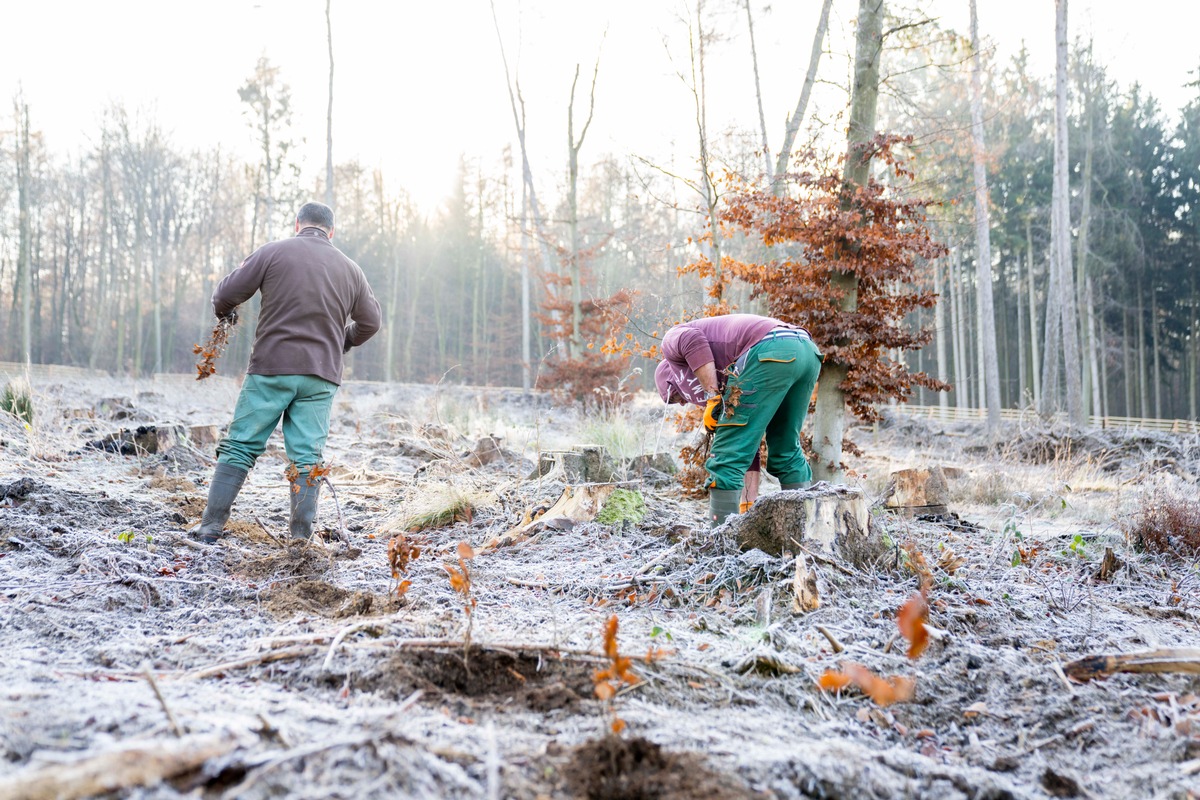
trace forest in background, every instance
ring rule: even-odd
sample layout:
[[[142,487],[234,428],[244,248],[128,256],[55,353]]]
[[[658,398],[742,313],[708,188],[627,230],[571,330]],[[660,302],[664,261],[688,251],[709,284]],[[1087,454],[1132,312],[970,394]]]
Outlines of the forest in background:
[[[103,116],[89,147],[67,154],[53,149],[53,132],[38,129],[36,101],[15,97],[9,124],[0,134],[0,359],[81,366],[122,375],[192,371],[194,346],[213,325],[209,298],[216,282],[262,242],[290,234],[294,210],[304,200],[332,198],[337,220],[336,244],[364,268],[385,311],[385,329],[350,359],[350,375],[357,379],[523,385],[566,349],[546,320],[567,293],[603,299],[626,287],[637,292],[627,330],[643,335],[704,305],[704,286],[677,269],[700,258],[723,193],[763,179],[765,128],[710,132],[704,125],[703,42],[722,33],[697,5],[694,65],[698,138],[670,165],[648,164],[629,153],[586,154],[587,87],[604,80],[604,62],[581,68],[565,117],[572,121],[561,174],[530,176],[518,147],[463,160],[454,194],[435,212],[415,207],[398,179],[358,163],[331,163],[327,175],[311,176],[294,163],[288,78],[264,58],[236,91],[261,150],[261,159],[245,164],[216,143],[208,150],[185,151],[173,144],[152,116],[115,105]],[[1070,228],[1084,399],[1090,414],[1197,419],[1197,261],[1200,245],[1200,85],[1183,109],[1164,109],[1139,85],[1118,85],[1081,40],[1071,44],[1069,97]],[[914,313],[910,325],[936,329],[935,345],[897,357],[955,386],[948,403],[983,406],[978,245],[973,202],[969,40],[928,21],[896,19],[884,57],[878,130],[914,137],[906,152],[914,178],[893,183],[892,192],[935,199],[929,223],[950,254],[928,265],[928,288],[942,296],[937,308]],[[1024,56],[993,63],[983,49],[982,92],[990,223],[990,258],[1001,402],[1008,408],[1038,401],[1047,343],[1055,98],[1053,76],[1033,74]],[[733,233],[718,236],[724,256],[744,261],[771,260],[760,244]],[[251,312],[221,366],[226,375],[240,371],[249,356]],[[741,310],[761,310],[735,282],[729,298]],[[523,136],[521,105],[513,101],[514,120]],[[919,389],[917,399],[937,404],[935,395]],[[818,127],[807,119],[801,137]]]

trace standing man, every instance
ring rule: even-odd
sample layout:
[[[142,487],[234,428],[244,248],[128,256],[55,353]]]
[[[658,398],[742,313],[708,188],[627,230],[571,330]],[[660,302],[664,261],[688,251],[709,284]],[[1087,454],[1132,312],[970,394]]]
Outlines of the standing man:
[[[807,332],[777,319],[747,314],[700,318],[674,326],[664,336],[661,347],[664,358],[655,371],[656,386],[663,401],[672,405],[689,402],[705,408],[704,425],[714,434],[710,456],[705,465],[709,475],[710,520],[713,528],[723,523],[729,515],[738,512],[742,487],[750,482],[757,491],[759,445],[765,434],[767,445],[767,469],[787,489],[801,488],[813,478],[798,439],[820,371],[821,355]]]
[[[381,327],[381,310],[360,267],[330,243],[334,233],[333,212],[328,206],[311,201],[301,208],[295,221],[295,237],[264,244],[219,283],[211,300],[217,319],[237,321],[236,307],[261,291],[261,308],[249,365],[228,432],[217,448],[218,460],[197,537],[210,544],[223,537],[233,502],[281,417],[292,491],[289,527],[292,537],[310,538],[319,496],[319,478],[310,474],[322,461],[333,399],[342,379],[343,355],[371,338]]]

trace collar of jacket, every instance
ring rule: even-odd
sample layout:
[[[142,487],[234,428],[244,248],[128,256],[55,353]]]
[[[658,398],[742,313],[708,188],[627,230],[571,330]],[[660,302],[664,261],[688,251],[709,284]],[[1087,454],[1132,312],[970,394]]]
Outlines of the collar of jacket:
[[[316,236],[326,240],[330,239],[329,238],[325,231],[318,227],[314,226],[306,226],[296,233],[296,237],[303,236]]]

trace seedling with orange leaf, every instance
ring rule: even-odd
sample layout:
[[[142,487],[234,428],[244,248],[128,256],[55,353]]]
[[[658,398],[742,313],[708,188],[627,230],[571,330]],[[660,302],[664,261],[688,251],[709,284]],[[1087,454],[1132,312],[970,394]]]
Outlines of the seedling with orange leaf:
[[[403,597],[410,587],[412,582],[404,577],[407,573],[408,566],[420,556],[427,544],[426,540],[422,537],[411,537],[400,533],[390,539],[388,545],[388,561],[393,580],[397,582],[394,588],[397,598]]]
[[[309,468],[305,481],[308,486],[314,486],[323,481],[328,485],[331,485],[327,477],[331,471],[332,467],[322,462]],[[300,474],[298,466],[294,463],[289,463],[285,471],[285,476],[291,485],[291,490],[294,495],[300,492],[299,484]]]
[[[612,733],[620,734],[626,726],[625,722],[616,715],[613,700],[623,686],[634,686],[642,680],[631,670],[632,658],[620,655],[617,640],[619,624],[618,617],[614,613],[606,622],[604,632],[604,652],[610,663],[608,667],[593,673],[594,690],[598,698],[605,702],[612,719],[610,726]]]
[[[932,575],[923,555],[912,542],[903,545],[908,556],[907,565],[918,577],[919,589],[902,605],[897,614],[897,622],[900,634],[909,642],[908,657],[915,660],[922,654],[929,642],[929,631],[926,623],[928,619],[929,607],[927,599],[929,589],[932,584]]]
[[[466,618],[466,626],[464,634],[464,665],[468,662],[474,611],[478,601],[472,594],[472,581],[467,562],[475,557],[475,552],[469,543],[464,541],[457,544],[457,553],[458,567],[442,565],[448,574],[452,589],[460,595],[463,611]]]
[[[338,518],[338,536],[348,546],[350,542],[341,511],[336,489],[329,477],[333,467],[323,462],[310,467],[304,479],[307,486],[311,487],[323,483],[328,489],[334,501],[336,511]],[[299,467],[294,463],[289,462],[285,470],[285,475],[291,486],[291,494],[300,494],[300,474]]]

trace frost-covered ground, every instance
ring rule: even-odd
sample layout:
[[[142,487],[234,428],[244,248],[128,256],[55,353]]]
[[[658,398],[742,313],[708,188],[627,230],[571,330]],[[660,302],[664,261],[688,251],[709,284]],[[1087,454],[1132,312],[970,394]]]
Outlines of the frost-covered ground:
[[[332,532],[323,545],[284,542],[288,499],[281,440],[267,451],[235,506],[230,538],[211,548],[189,542],[202,509],[213,456],[212,443],[181,443],[164,453],[126,455],[86,446],[122,428],[225,425],[237,392],[233,380],[170,378],[136,383],[90,378],[35,384],[36,419],[31,429],[4,415],[0,429],[0,798],[26,797],[58,780],[123,797],[841,797],[847,798],[1200,797],[1200,680],[1194,675],[1121,675],[1081,684],[1067,680],[1061,666],[1085,655],[1200,645],[1200,575],[1194,562],[1133,552],[1122,531],[1155,487],[1196,495],[1195,437],[1095,435],[1068,439],[1060,430],[1011,427],[999,448],[987,448],[979,429],[900,419],[854,436],[868,455],[852,461],[856,483],[876,502],[892,470],[936,464],[957,467],[950,516],[924,522],[873,512],[888,555],[870,564],[816,560],[823,606],[805,615],[791,613],[793,562],[737,547],[704,527],[703,506],[651,471],[617,475],[644,494],[648,513],[639,524],[534,527],[532,538],[469,562],[475,607],[467,651],[463,605],[446,575],[460,541],[479,547],[564,493],[560,475],[529,479],[540,452],[599,442],[617,457],[676,450],[684,440],[653,398],[642,396],[615,418],[599,419],[514,390],[349,383],[337,398],[328,452],[335,492],[322,495],[319,526]],[[426,532],[429,544],[408,570],[406,596],[396,599],[386,549],[407,518],[453,500],[471,505],[461,522]],[[880,708],[854,690],[828,695],[815,687],[821,673],[850,662],[917,681],[914,701]],[[897,639],[896,611],[917,587],[906,544],[933,566],[929,624],[944,633],[914,662]],[[606,705],[595,698],[593,673],[604,667],[602,629],[613,613],[619,618],[618,645],[642,680]],[[486,436],[500,437],[503,458],[480,466],[465,456]],[[1110,576],[1095,577],[1108,547],[1122,563]],[[626,723],[620,742],[604,736],[615,717]]]

